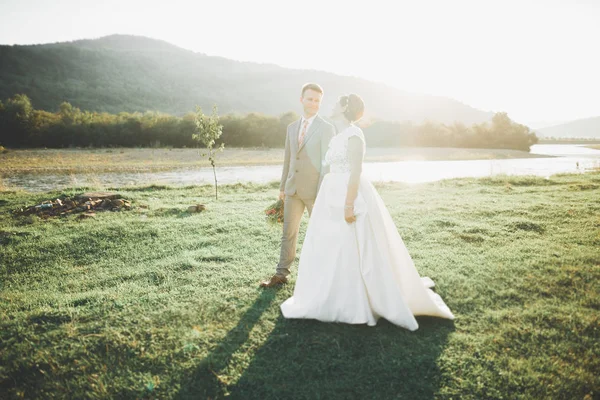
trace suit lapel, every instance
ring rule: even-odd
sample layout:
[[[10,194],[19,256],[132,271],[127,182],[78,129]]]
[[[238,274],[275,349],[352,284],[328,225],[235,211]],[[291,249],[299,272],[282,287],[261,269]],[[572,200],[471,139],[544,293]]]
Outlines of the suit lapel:
[[[303,144],[299,149],[298,147],[298,152],[302,150],[302,149],[311,137],[320,129],[321,125],[321,120],[319,116],[316,116],[304,138]]]

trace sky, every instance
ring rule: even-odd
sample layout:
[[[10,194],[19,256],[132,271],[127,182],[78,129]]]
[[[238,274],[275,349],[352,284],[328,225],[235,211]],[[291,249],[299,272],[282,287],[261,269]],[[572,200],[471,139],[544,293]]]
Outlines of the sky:
[[[0,0],[0,44],[39,44],[95,38],[113,34],[131,34],[160,39],[192,51],[244,61],[276,64],[284,67],[320,70],[382,82],[409,92],[450,97],[484,111],[506,111],[510,118],[535,128],[566,121],[600,115],[600,0],[335,0],[310,0],[293,2],[282,0],[143,1],[135,0]]]

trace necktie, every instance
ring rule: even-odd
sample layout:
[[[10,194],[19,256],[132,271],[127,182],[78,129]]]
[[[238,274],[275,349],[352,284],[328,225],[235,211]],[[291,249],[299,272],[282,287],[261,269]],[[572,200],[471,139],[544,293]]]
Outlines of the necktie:
[[[306,132],[308,124],[308,120],[304,120],[303,127],[299,137],[298,144],[299,149],[302,146]]]

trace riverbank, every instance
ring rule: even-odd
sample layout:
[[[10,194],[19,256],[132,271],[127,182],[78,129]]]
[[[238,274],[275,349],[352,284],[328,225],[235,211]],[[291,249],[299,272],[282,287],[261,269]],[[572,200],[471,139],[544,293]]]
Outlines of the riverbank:
[[[153,149],[131,148],[116,148],[112,149],[49,149],[9,150],[0,155],[0,175],[24,173],[63,174],[94,174],[108,172],[150,172],[209,167],[209,162],[202,155],[202,149]],[[413,148],[368,148],[365,162],[418,161],[509,159],[547,157],[516,150],[493,149],[440,148],[417,147]],[[250,166],[283,164],[284,149],[236,148],[225,148],[224,152],[217,155],[217,166]]]

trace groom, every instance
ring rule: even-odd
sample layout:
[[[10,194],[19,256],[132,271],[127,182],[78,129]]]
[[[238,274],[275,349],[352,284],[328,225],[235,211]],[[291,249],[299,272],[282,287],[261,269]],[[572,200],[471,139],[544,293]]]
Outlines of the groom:
[[[290,267],[296,257],[296,248],[300,221],[306,207],[310,217],[315,199],[326,170],[323,163],[329,142],[334,135],[335,130],[333,126],[317,115],[320,107],[323,94],[323,89],[315,83],[308,83],[303,86],[300,99],[303,109],[303,116],[288,126],[285,145],[285,155],[282,174],[279,199],[284,200],[284,211],[283,234],[281,240],[280,258],[276,268],[276,273],[269,280],[261,282],[261,287],[272,287],[285,284],[290,273]]]

